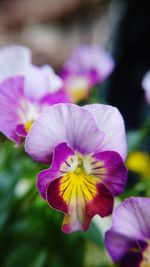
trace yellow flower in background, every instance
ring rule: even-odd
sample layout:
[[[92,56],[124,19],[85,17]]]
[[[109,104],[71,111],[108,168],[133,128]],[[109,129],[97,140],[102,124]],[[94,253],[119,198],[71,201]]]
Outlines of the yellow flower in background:
[[[140,151],[135,151],[129,154],[127,159],[126,164],[129,170],[137,173],[142,177],[146,178],[150,177],[150,155],[148,153]]]

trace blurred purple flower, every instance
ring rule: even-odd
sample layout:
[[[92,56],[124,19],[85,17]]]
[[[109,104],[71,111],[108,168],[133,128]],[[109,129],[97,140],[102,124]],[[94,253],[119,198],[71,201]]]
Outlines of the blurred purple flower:
[[[61,79],[56,75],[51,67],[47,66],[39,67],[32,65],[31,60],[31,53],[29,49],[25,47],[19,46],[9,46],[0,49],[0,131],[4,134],[10,139],[14,141],[19,144],[24,136],[25,136],[30,129],[34,121],[41,112],[45,108],[50,105],[63,102],[69,102],[69,99],[67,95],[61,88],[63,83]]]
[[[150,104],[150,71],[148,72],[147,72],[142,81],[142,86],[145,92],[145,96],[148,103]]]
[[[106,233],[105,239],[105,243],[106,247],[112,258],[116,262],[120,262],[120,267],[150,267],[150,198],[135,197],[131,197],[118,206],[115,210],[113,214],[112,221],[112,228],[108,231]]]
[[[126,144],[124,123],[121,115],[117,109],[111,106],[96,104],[81,107],[71,104],[59,104],[50,107],[44,112],[40,116],[35,122],[26,139],[25,146],[26,152],[35,160],[49,164],[53,156],[51,167],[40,172],[37,183],[38,189],[42,197],[47,200],[52,207],[65,213],[64,221],[62,228],[64,232],[69,232],[79,230],[87,230],[91,219],[94,215],[98,214],[102,217],[107,216],[112,212],[114,196],[119,195],[124,189],[127,178],[127,171],[123,161],[126,156]]]
[[[76,103],[77,102],[88,97],[90,91],[93,86],[104,81],[113,70],[114,68],[114,61],[110,55],[103,49],[97,46],[83,45],[82,45],[77,49],[76,49],[71,57],[64,65],[60,73],[60,75],[64,81],[64,88],[69,95],[70,95],[71,101]]]
[[[1,82],[8,78],[16,76],[24,76],[25,78],[25,94],[32,99],[38,99],[44,96],[49,93],[55,93],[60,90],[63,84],[63,82],[60,77],[56,75],[51,67],[47,65],[45,65],[41,67],[36,66],[31,63],[32,58],[31,51],[29,48],[22,46],[16,45],[14,46],[10,46],[4,47],[0,49],[0,82]]]

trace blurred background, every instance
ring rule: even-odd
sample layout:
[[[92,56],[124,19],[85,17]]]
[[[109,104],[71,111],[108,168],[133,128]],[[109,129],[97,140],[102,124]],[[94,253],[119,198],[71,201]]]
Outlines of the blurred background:
[[[127,165],[130,171],[128,184],[125,192],[118,201],[133,195],[150,196],[150,134],[150,122],[149,113],[150,109],[144,97],[144,91],[141,86],[141,82],[144,75],[150,68],[150,16],[149,1],[142,0],[18,0],[0,0],[0,46],[12,44],[22,44],[32,49],[33,55],[33,63],[38,65],[51,64],[57,72],[73,50],[81,44],[96,44],[106,48],[115,59],[116,66],[111,76],[97,90],[91,98],[95,102],[104,102],[118,107],[124,117],[127,131],[128,148],[129,154],[127,161]],[[13,144],[1,135],[0,140],[0,252],[0,267],[66,267],[70,266],[87,267],[103,267],[114,266],[104,247],[103,240],[104,231],[110,224],[110,220],[95,219],[87,233],[74,233],[70,235],[66,235],[60,232],[62,215],[51,209],[39,196],[36,189],[36,176],[41,167],[24,154],[23,147],[15,149]]]

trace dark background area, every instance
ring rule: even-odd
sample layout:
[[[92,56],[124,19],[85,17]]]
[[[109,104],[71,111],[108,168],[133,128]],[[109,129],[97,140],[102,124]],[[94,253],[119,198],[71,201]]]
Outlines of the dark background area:
[[[143,117],[146,112],[147,114],[148,106],[145,101],[144,92],[141,86],[141,82],[144,75],[150,68],[150,5],[149,1],[133,0],[125,0],[126,4],[124,5],[125,9],[125,12],[118,26],[118,31],[116,35],[115,45],[114,50],[114,54],[116,61],[116,68],[112,76],[110,89],[108,97],[108,101],[113,105],[118,107],[122,113],[125,120],[127,129],[130,130],[137,129],[143,125]]]

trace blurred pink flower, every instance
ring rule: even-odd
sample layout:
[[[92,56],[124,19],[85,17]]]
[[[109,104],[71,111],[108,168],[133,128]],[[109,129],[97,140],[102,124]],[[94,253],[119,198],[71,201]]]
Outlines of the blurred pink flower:
[[[28,48],[21,46],[9,46],[0,49],[0,131],[10,139],[14,141],[19,144],[24,136],[25,137],[27,133],[30,129],[34,121],[39,115],[47,106],[63,102],[69,102],[69,99],[66,93],[61,89],[63,83],[60,77],[56,75],[51,67],[46,65],[41,67],[36,66],[31,63],[31,52]]]
[[[83,99],[87,98],[90,92],[91,88],[95,85],[100,83],[104,81],[113,70],[115,64],[113,58],[103,49],[97,46],[82,45],[77,49],[76,49],[70,59],[65,63],[60,72],[60,75],[64,82],[64,88],[70,96],[72,102],[78,102]]]

